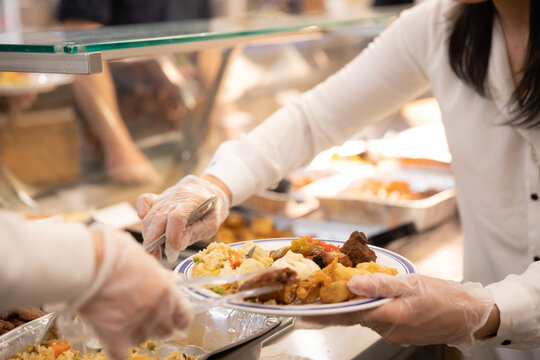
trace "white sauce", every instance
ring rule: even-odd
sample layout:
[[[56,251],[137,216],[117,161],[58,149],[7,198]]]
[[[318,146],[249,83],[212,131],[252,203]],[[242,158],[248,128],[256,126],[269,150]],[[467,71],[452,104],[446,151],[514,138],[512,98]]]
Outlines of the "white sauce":
[[[289,250],[283,257],[275,261],[271,266],[275,268],[289,268],[295,270],[302,281],[307,278],[312,274],[318,270],[320,270],[319,266],[311,260],[304,258],[302,254],[295,253]]]

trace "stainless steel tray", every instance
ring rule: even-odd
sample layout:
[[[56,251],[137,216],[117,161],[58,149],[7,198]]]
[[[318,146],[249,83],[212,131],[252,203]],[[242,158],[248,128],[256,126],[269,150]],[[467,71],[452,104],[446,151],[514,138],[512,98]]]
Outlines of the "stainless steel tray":
[[[405,168],[381,171],[360,171],[344,173],[320,180],[306,186],[303,191],[315,196],[319,199],[321,209],[326,219],[341,222],[368,224],[378,224],[393,227],[407,223],[413,223],[418,232],[433,227],[456,213],[457,209],[456,196],[452,174],[448,171]],[[341,194],[353,181],[369,177],[391,180],[403,180],[408,182],[414,191],[423,191],[433,187],[442,190],[429,197],[418,200],[402,200],[396,201],[372,198],[362,198]]]
[[[213,355],[237,346],[263,335],[280,324],[280,317],[268,316],[224,308],[213,308],[206,313],[202,313],[197,315],[189,332],[185,338],[175,338],[157,343],[160,350],[152,355],[163,359],[172,351],[198,356],[198,360],[203,360]],[[0,360],[6,360],[18,352],[25,351],[28,346],[33,344],[51,315],[47,314],[0,336]],[[74,348],[80,348],[75,343]]]

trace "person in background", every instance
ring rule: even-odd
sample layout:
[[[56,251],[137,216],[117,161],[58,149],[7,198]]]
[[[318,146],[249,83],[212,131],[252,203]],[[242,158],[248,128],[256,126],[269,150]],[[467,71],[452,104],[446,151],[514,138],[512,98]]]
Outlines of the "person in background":
[[[0,314],[26,306],[47,304],[65,315],[78,314],[93,331],[111,360],[121,360],[129,358],[130,347],[137,346],[149,338],[158,339],[188,328],[192,320],[191,305],[179,293],[176,287],[174,274],[164,268],[137,243],[129,234],[98,225],[87,228],[84,224],[28,221],[15,214],[2,211],[0,217],[0,250],[3,258],[0,262]]]
[[[77,76],[74,83],[75,93],[80,107],[100,141],[104,152],[106,172],[112,180],[122,183],[159,183],[161,178],[148,159],[136,146],[123,120],[119,109],[114,85],[109,67],[104,61],[102,73],[93,75]],[[208,0],[189,0],[185,1],[167,0],[145,1],[119,0],[60,0],[58,7],[58,17],[66,29],[89,29],[105,25],[120,25],[155,22],[174,21],[210,17],[211,13]]]
[[[143,194],[136,207],[142,220],[145,243],[150,245],[163,232],[167,233],[166,254],[171,261],[189,244],[214,232],[226,215],[229,204],[238,205],[250,196],[276,183],[287,174],[309,163],[320,151],[341,143],[364,126],[375,123],[431,88],[439,102],[451,155],[464,237],[464,284],[418,275],[392,277],[379,274],[354,277],[347,285],[354,294],[370,297],[392,297],[392,301],[377,308],[330,318],[307,319],[319,325],[359,323],[372,328],[390,342],[402,344],[449,344],[478,359],[540,359],[540,195],[540,89],[538,85],[540,64],[540,2],[533,0],[433,0],[423,2],[406,11],[356,58],[340,71],[298,99],[279,110],[245,137],[222,144],[201,177],[190,175],[160,194]],[[185,228],[187,216],[210,193],[217,193],[222,203],[214,209],[215,216],[200,221],[197,228]]]

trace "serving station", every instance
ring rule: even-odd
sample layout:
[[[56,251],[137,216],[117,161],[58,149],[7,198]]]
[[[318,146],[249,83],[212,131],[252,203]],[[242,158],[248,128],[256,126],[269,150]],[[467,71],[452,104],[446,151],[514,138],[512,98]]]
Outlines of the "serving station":
[[[401,12],[405,7],[357,7],[345,14],[309,15],[260,14],[244,17],[121,26],[81,30],[0,34],[0,71],[20,74],[10,79],[0,79],[0,96],[7,101],[0,113],[0,207],[19,212],[30,218],[84,222],[101,221],[129,232],[141,242],[141,225],[132,208],[140,193],[161,192],[187,174],[202,172],[220,142],[236,138],[258,124],[284,103],[331,75],[355,56]],[[174,270],[179,263],[216,241],[229,244],[256,239],[307,236],[345,241],[356,229],[367,234],[369,244],[387,249],[413,262],[420,273],[455,280],[461,280],[461,238],[453,181],[444,141],[437,141],[435,154],[410,153],[415,131],[430,131],[430,139],[440,139],[441,128],[432,122],[416,127],[403,112],[386,120],[382,125],[367,129],[349,142],[320,154],[308,167],[288,176],[277,187],[256,195],[233,210],[216,235],[187,248],[176,263],[163,265]],[[301,330],[295,317],[254,314],[218,307],[198,320],[199,325],[187,338],[170,346],[202,359],[426,359],[449,358],[451,351],[441,346],[403,348],[387,344],[378,334],[361,326]],[[147,157],[161,178],[156,182],[120,182],[111,178],[83,104],[97,95],[90,92],[73,94],[75,83],[110,69],[115,86],[120,112],[137,148]],[[46,315],[0,336],[0,359],[8,358],[34,337],[46,321]],[[31,94],[34,103],[23,110],[12,105],[13,97]]]

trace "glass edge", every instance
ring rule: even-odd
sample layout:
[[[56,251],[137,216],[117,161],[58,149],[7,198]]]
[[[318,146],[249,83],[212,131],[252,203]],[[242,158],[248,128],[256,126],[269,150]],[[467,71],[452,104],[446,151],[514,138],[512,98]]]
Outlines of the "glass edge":
[[[50,45],[20,44],[0,44],[0,52],[18,53],[27,53],[72,54],[89,53],[114,50],[149,47],[163,45],[170,45],[203,41],[219,40],[233,38],[237,38],[260,35],[294,32],[300,32],[304,29],[313,28],[317,28],[323,31],[328,31],[340,27],[359,25],[376,25],[391,19],[396,14],[377,14],[379,15],[356,19],[338,20],[319,23],[283,26],[252,30],[244,30],[232,31],[221,33],[206,33],[172,36],[161,38],[120,41],[104,43],[86,44],[62,44]]]

